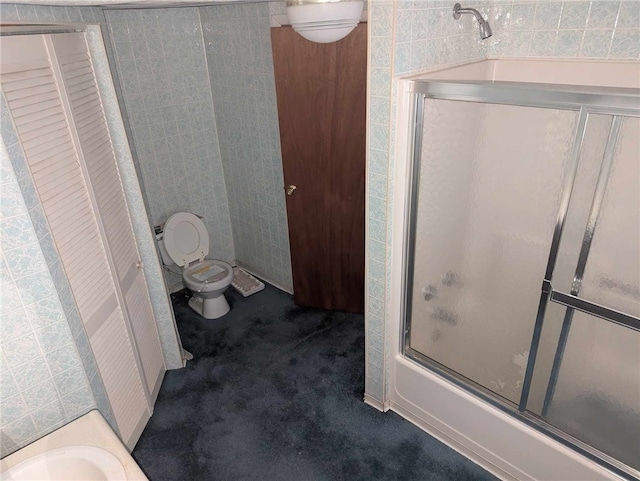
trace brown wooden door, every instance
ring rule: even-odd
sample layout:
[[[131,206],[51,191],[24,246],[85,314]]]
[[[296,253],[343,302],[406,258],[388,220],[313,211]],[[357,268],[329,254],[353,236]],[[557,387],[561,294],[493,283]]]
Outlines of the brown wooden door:
[[[349,35],[340,41],[328,44],[313,43],[303,38],[290,27],[278,27],[271,30],[285,185],[296,185],[296,192],[286,198],[290,239],[295,302],[299,305],[363,313],[364,299],[364,219],[365,189],[367,24],[361,24]]]

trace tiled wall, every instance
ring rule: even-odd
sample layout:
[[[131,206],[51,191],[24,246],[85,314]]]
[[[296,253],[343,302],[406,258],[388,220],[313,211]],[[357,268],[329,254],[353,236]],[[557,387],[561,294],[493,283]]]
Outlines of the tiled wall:
[[[485,9],[494,28],[494,35],[490,40],[489,55],[493,57],[550,57],[598,59],[640,59],[640,2],[633,0],[620,1],[612,0],[603,1],[578,1],[498,2]]]
[[[143,10],[106,10],[105,14],[114,48],[116,68],[153,223],[160,224],[177,211],[190,211],[204,216],[210,237],[210,256],[243,265],[282,287],[291,289],[291,276],[286,212],[282,188],[283,184],[268,24],[268,10],[266,4]]]
[[[495,35],[486,41],[480,41],[477,24],[471,16],[465,15],[458,21],[452,18],[452,2],[437,0],[371,0],[369,4],[370,54],[368,148],[367,279],[366,331],[367,337],[366,394],[379,402],[384,401],[388,369],[387,354],[389,350],[387,333],[391,326],[386,313],[390,292],[391,215],[393,202],[394,143],[395,135],[395,89],[397,79],[446,65],[490,57],[533,57],[638,59],[640,55],[640,3],[636,0],[620,1],[492,1],[480,0],[472,3],[490,20]]]
[[[10,119],[3,97],[0,103],[2,114],[2,141],[0,145],[0,273],[0,316],[0,416],[1,444],[0,455],[4,456],[94,408],[100,407],[107,418],[112,420],[111,411],[97,367],[48,228]]]
[[[0,223],[2,259],[0,269],[1,316],[0,331],[0,413],[1,446],[0,455],[4,456],[95,406],[95,402],[69,327],[46,262],[6,151],[3,145],[1,150]]]
[[[267,3],[201,7],[200,12],[216,116],[218,135],[228,197],[236,258],[238,263],[286,289],[292,289],[290,258],[276,97],[271,48],[269,13]]]
[[[210,237],[210,256],[231,262],[235,257],[227,197],[206,60],[198,8],[173,8],[142,10],[104,10],[114,48],[116,69],[132,131],[132,137],[144,181],[152,221],[155,225],[165,222],[170,215],[181,210],[203,215]]]

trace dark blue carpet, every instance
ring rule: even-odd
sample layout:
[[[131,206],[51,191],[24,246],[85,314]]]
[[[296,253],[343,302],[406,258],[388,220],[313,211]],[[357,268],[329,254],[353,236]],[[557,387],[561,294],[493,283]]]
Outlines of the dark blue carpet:
[[[364,379],[364,328],[362,315],[295,307],[291,296],[268,285],[265,290],[244,300],[230,288],[226,295],[232,307],[231,312],[219,320],[205,320],[189,309],[183,296],[173,304],[184,347],[195,355],[186,368],[167,372],[153,415],[133,453],[136,460],[152,481],[171,480],[293,480],[298,481],[333,480],[436,480],[459,481],[495,479],[492,475],[392,412],[384,414],[363,403]]]

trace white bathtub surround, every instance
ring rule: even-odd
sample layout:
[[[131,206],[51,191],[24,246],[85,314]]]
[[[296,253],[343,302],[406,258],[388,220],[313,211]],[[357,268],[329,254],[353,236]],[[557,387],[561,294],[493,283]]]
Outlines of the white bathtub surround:
[[[429,1],[399,2],[388,0],[369,0],[369,69],[367,191],[367,301],[366,308],[367,336],[366,389],[367,397],[382,405],[386,398],[389,340],[390,267],[393,260],[391,256],[391,224],[393,217],[395,144],[396,140],[395,111],[395,91],[398,79],[439,68],[493,57],[521,58],[604,59],[638,60],[640,53],[640,1],[601,1],[569,2],[538,0],[522,2],[500,1],[481,2],[467,5],[477,8],[491,23],[494,35],[485,41],[479,39],[477,26],[471,17],[454,20],[452,13],[453,4]]]
[[[49,480],[65,479],[67,481],[93,479],[103,479],[107,481],[144,481],[148,479],[135,462],[127,450],[98,411],[94,410],[0,461],[0,476],[8,481],[18,481],[30,479]],[[23,476],[18,475],[21,471]]]
[[[618,480],[618,476],[518,420],[405,357],[401,350],[404,246],[406,214],[407,180],[411,163],[411,82],[407,80],[399,82],[397,126],[393,191],[396,199],[392,213],[392,233],[393,239],[390,290],[390,299],[388,315],[389,391],[385,406],[397,412],[503,479],[517,479]],[[519,82],[581,86],[557,88],[585,93],[608,87],[633,90],[618,90],[619,94],[637,95],[640,86],[639,65],[635,62],[597,61],[599,62],[548,60],[485,60],[415,76],[414,79],[445,80],[456,82]],[[476,125],[459,126],[462,131],[472,132]]]
[[[396,92],[398,79],[444,67],[489,58],[529,57],[536,58],[639,60],[640,51],[640,1],[599,1],[567,2],[547,0],[535,0],[519,2],[491,1],[462,5],[476,7],[491,24],[493,37],[481,41],[473,18],[454,20],[452,13],[453,4],[431,1],[398,2],[389,0],[370,0],[369,7],[368,151],[367,226],[366,320],[367,326],[366,397],[382,407],[387,398],[390,351],[390,267],[394,261],[391,254],[393,239],[391,228],[394,212],[394,173],[396,130]]]

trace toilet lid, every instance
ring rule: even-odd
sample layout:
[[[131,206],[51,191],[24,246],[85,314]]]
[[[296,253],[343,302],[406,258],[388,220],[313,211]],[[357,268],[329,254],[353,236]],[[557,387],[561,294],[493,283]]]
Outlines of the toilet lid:
[[[165,224],[164,231],[164,244],[168,254],[175,263],[179,266],[183,266],[197,260],[201,260],[205,258],[209,251],[209,238],[207,230],[201,219],[192,213],[181,212],[173,215],[169,218]]]

